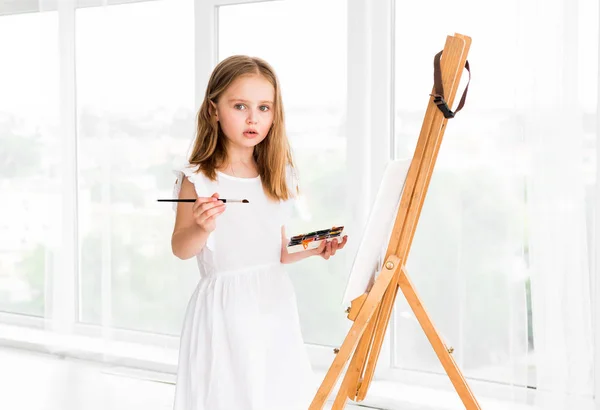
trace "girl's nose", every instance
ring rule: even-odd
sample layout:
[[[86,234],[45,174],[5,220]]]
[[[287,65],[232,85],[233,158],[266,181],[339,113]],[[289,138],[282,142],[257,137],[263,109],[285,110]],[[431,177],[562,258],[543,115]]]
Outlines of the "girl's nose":
[[[256,124],[256,115],[250,112],[247,118],[247,123],[250,124]]]

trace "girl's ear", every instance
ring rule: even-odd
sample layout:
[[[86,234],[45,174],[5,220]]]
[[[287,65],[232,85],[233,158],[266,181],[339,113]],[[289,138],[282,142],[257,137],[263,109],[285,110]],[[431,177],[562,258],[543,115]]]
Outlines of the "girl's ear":
[[[217,121],[219,121],[218,115],[217,108],[216,104],[211,100],[209,100],[210,105],[209,108],[210,114],[211,116],[215,116]]]

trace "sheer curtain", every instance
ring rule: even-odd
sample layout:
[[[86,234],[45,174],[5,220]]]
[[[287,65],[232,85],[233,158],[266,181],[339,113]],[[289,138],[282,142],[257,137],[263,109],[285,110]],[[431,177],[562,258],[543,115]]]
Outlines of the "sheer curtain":
[[[588,228],[593,220],[585,213],[589,206],[586,193],[594,182],[596,134],[589,121],[596,121],[598,40],[598,2],[556,0],[533,3],[521,2],[524,52],[522,66],[528,68],[522,72],[523,134],[528,148],[530,169],[528,175],[527,198],[533,332],[538,399],[546,409],[565,408],[575,400],[591,399],[593,384],[593,340],[592,334],[589,250],[594,248],[588,241]],[[530,23],[542,10],[546,18],[536,21],[536,30],[531,30]]]
[[[541,394],[536,396],[544,409],[582,408],[592,394],[593,364],[589,252],[597,244],[589,243],[591,219],[586,210],[594,207],[587,193],[598,183],[595,179],[598,36],[598,2],[589,0],[508,1],[496,6],[470,0],[461,0],[437,17],[429,11],[444,2],[429,2],[425,5],[396,3],[396,158],[412,155],[424,113],[424,93],[431,88],[431,50],[441,49],[445,35],[456,32],[471,35],[474,41],[469,55],[473,76],[465,109],[449,122],[409,258],[408,272],[447,344],[455,348],[454,356],[467,377],[522,387],[536,387]],[[444,373],[407,304],[401,298],[397,306],[394,366],[400,369]],[[414,32],[419,32],[419,42],[407,41]],[[427,31],[418,25],[428,20]]]

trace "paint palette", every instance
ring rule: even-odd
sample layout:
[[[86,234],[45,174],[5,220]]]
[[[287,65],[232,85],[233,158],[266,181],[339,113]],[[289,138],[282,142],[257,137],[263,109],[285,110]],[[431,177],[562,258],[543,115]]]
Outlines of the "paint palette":
[[[344,226],[341,226],[328,229],[321,230],[299,235],[296,235],[290,238],[287,248],[288,253],[293,253],[318,248],[321,242],[325,240],[330,240],[336,238],[340,238],[343,232]]]

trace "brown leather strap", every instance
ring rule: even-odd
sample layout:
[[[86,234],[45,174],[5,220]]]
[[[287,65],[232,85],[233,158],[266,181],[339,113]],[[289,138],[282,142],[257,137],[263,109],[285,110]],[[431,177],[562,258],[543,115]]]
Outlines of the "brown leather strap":
[[[440,59],[443,51],[441,51],[434,56],[434,90],[435,94],[431,94],[434,98],[434,102],[442,112],[445,118],[453,118],[457,112],[459,112],[464,106],[471,77],[470,69],[468,61],[465,62],[465,67],[469,74],[469,80],[458,105],[456,110],[453,113],[448,106],[444,98],[444,93],[441,75]]]

